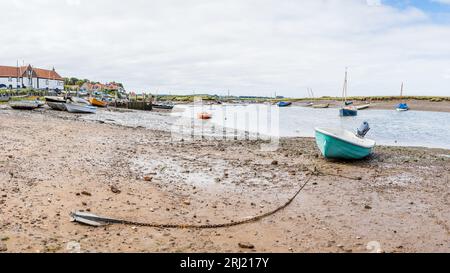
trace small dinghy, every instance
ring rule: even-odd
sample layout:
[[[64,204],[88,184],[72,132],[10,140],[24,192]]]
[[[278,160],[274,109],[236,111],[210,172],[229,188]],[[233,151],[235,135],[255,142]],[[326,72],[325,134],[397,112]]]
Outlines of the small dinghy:
[[[400,112],[407,111],[410,109],[408,104],[404,103],[402,103],[398,105],[397,106],[396,110]]]
[[[10,98],[9,96],[5,96],[1,95],[0,98],[0,102],[7,102],[11,99]]]
[[[172,110],[174,107],[174,105],[162,104],[153,104],[152,107],[156,109]]]
[[[78,97],[71,97],[70,100],[75,103],[77,104],[81,104],[90,105],[92,104],[88,101],[82,98]]]
[[[107,107],[108,103],[104,101],[100,100],[96,98],[90,98],[89,101],[93,106],[102,107]]]
[[[336,159],[343,159],[352,160],[363,159],[371,154],[376,143],[374,140],[364,138],[365,135],[370,129],[366,121],[356,134],[349,131],[338,128],[331,129],[329,128],[315,128],[316,136],[316,142],[320,150],[325,158]]]
[[[67,111],[66,107],[66,103],[56,102],[47,102],[47,105],[52,109],[58,111]]]
[[[281,102],[277,103],[278,107],[288,107],[292,105],[292,102]]]
[[[313,108],[318,109],[329,108],[329,104],[319,104],[315,105],[312,105]]]
[[[72,103],[66,103],[65,106],[68,112],[73,113],[79,113],[92,114],[96,113],[97,109],[97,107],[82,104]]]
[[[205,112],[200,113],[198,114],[198,118],[203,120],[207,120],[212,118],[212,114]]]
[[[40,107],[40,103],[36,101],[11,101],[13,102],[9,102],[10,107],[17,110],[33,110],[39,107]]]
[[[368,104],[363,104],[365,105],[361,105],[355,106],[357,110],[363,110],[367,109],[372,105]]]
[[[46,102],[62,103],[65,103],[66,101],[63,97],[53,96],[48,96],[44,97]]]

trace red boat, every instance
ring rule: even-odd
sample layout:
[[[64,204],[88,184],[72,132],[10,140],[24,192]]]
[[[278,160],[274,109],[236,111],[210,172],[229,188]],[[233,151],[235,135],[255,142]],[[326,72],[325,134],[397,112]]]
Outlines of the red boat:
[[[203,120],[207,120],[212,118],[212,114],[204,112],[198,114],[198,118]]]

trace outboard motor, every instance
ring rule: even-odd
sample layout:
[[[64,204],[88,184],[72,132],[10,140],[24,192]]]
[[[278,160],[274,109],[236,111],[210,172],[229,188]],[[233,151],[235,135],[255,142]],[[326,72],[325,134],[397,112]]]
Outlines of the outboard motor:
[[[362,137],[360,138],[364,138],[366,134],[370,131],[370,128],[368,122],[364,122],[359,128],[358,130],[357,128],[357,136]]]

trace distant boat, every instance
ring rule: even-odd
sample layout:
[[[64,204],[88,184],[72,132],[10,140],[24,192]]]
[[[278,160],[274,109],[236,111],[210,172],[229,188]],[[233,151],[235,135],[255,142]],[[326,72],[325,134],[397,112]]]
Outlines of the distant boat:
[[[312,105],[312,107],[317,109],[320,108],[329,108],[330,104],[318,104],[316,105]]]
[[[408,105],[409,104],[403,103],[400,104],[396,106],[396,110],[400,112],[407,111],[410,109]]]
[[[93,106],[102,107],[107,107],[108,103],[104,101],[102,101],[98,99],[94,98],[90,98],[89,101]]]
[[[80,104],[90,105],[92,104],[88,101],[82,98],[78,97],[70,97],[70,100],[75,103]]]
[[[40,107],[40,103],[39,103],[36,101],[13,101],[9,102],[10,107],[17,110],[33,110],[39,107]]]
[[[45,97],[44,97],[46,102],[65,103],[66,101],[66,99],[62,97],[54,96],[47,96]]]
[[[410,110],[409,105],[406,103],[401,103],[397,105],[396,108],[397,111],[401,112]],[[402,83],[401,88],[401,92],[400,97],[403,98],[403,95],[404,83]]]
[[[278,107],[287,107],[292,105],[292,102],[279,102],[277,103]]]
[[[158,109],[172,110],[174,107],[174,105],[158,104],[153,104],[152,107]]]
[[[47,102],[47,104],[51,109],[59,111],[67,111],[66,104],[67,103],[57,102]]]
[[[349,131],[338,128],[333,129],[315,128],[316,136],[316,142],[321,152],[325,158],[334,159],[345,159],[350,160],[363,159],[371,154],[375,146],[376,142],[372,140],[359,137],[355,134]]]
[[[10,98],[9,96],[2,96],[4,95],[0,96],[0,102],[7,102],[11,99]]]
[[[203,120],[207,120],[212,118],[212,114],[205,112],[200,113],[198,114],[198,118]]]
[[[88,113],[92,114],[96,113],[97,109],[97,107],[86,105],[75,103],[68,103],[65,105],[68,112],[73,113]]]
[[[340,115],[341,117],[352,116],[357,116],[358,112],[358,110],[353,105],[352,106],[353,102],[347,101],[348,83],[348,73],[347,68],[345,72],[345,77],[343,91],[344,106],[340,109]]]
[[[357,110],[363,110],[368,108],[372,105],[368,104],[363,104],[365,105],[361,105],[355,106]]]

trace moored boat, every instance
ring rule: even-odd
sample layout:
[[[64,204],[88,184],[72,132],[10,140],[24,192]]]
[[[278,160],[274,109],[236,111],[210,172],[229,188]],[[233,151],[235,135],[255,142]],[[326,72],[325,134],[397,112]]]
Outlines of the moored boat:
[[[212,118],[212,114],[205,112],[200,113],[198,114],[198,118],[203,120],[207,120]]]
[[[75,103],[80,104],[90,105],[92,104],[88,101],[82,98],[78,97],[71,97],[70,100]]]
[[[65,106],[68,112],[73,113],[81,113],[92,114],[96,113],[97,109],[97,107],[82,104],[74,103],[66,103]]]
[[[320,108],[329,108],[329,105],[331,104],[319,104],[315,105],[312,105],[312,107],[317,109]]]
[[[358,112],[358,110],[354,105],[353,107],[353,102],[347,100],[348,92],[348,70],[346,69],[345,73],[345,77],[343,91],[343,95],[344,105],[340,110],[339,112],[341,117],[356,116],[357,116]]]
[[[66,101],[64,97],[52,96],[47,96],[45,97],[44,97],[46,102],[65,103]]]
[[[402,112],[410,110],[409,105],[406,103],[401,103],[397,105],[396,108],[397,111]],[[403,98],[404,84],[403,82],[401,86],[401,91],[400,98]]]
[[[51,109],[59,111],[67,111],[66,107],[66,103],[58,102],[47,102],[47,104]]]
[[[102,107],[107,107],[108,103],[106,101],[102,101],[96,98],[90,98],[89,101],[93,106]]]
[[[324,157],[332,159],[345,159],[350,160],[363,159],[371,154],[376,143],[375,141],[361,137],[349,131],[338,128],[331,129],[329,128],[315,128],[317,145]]]
[[[33,110],[39,107],[40,104],[36,101],[13,101],[9,102],[10,107],[17,110]]]
[[[292,102],[278,102],[277,105],[279,107],[287,107],[292,105]]]
[[[358,110],[362,110],[367,109],[372,105],[368,104],[363,104],[365,105],[358,105],[354,107]]]
[[[152,107],[156,109],[160,109],[171,110],[174,108],[174,105],[160,104],[153,104]]]
[[[0,96],[0,102],[7,102],[11,99],[10,98],[9,96],[2,96],[4,95]]]
[[[404,103],[400,103],[402,104],[397,105],[396,110],[400,112],[404,111],[408,111],[410,109],[408,104]]]

